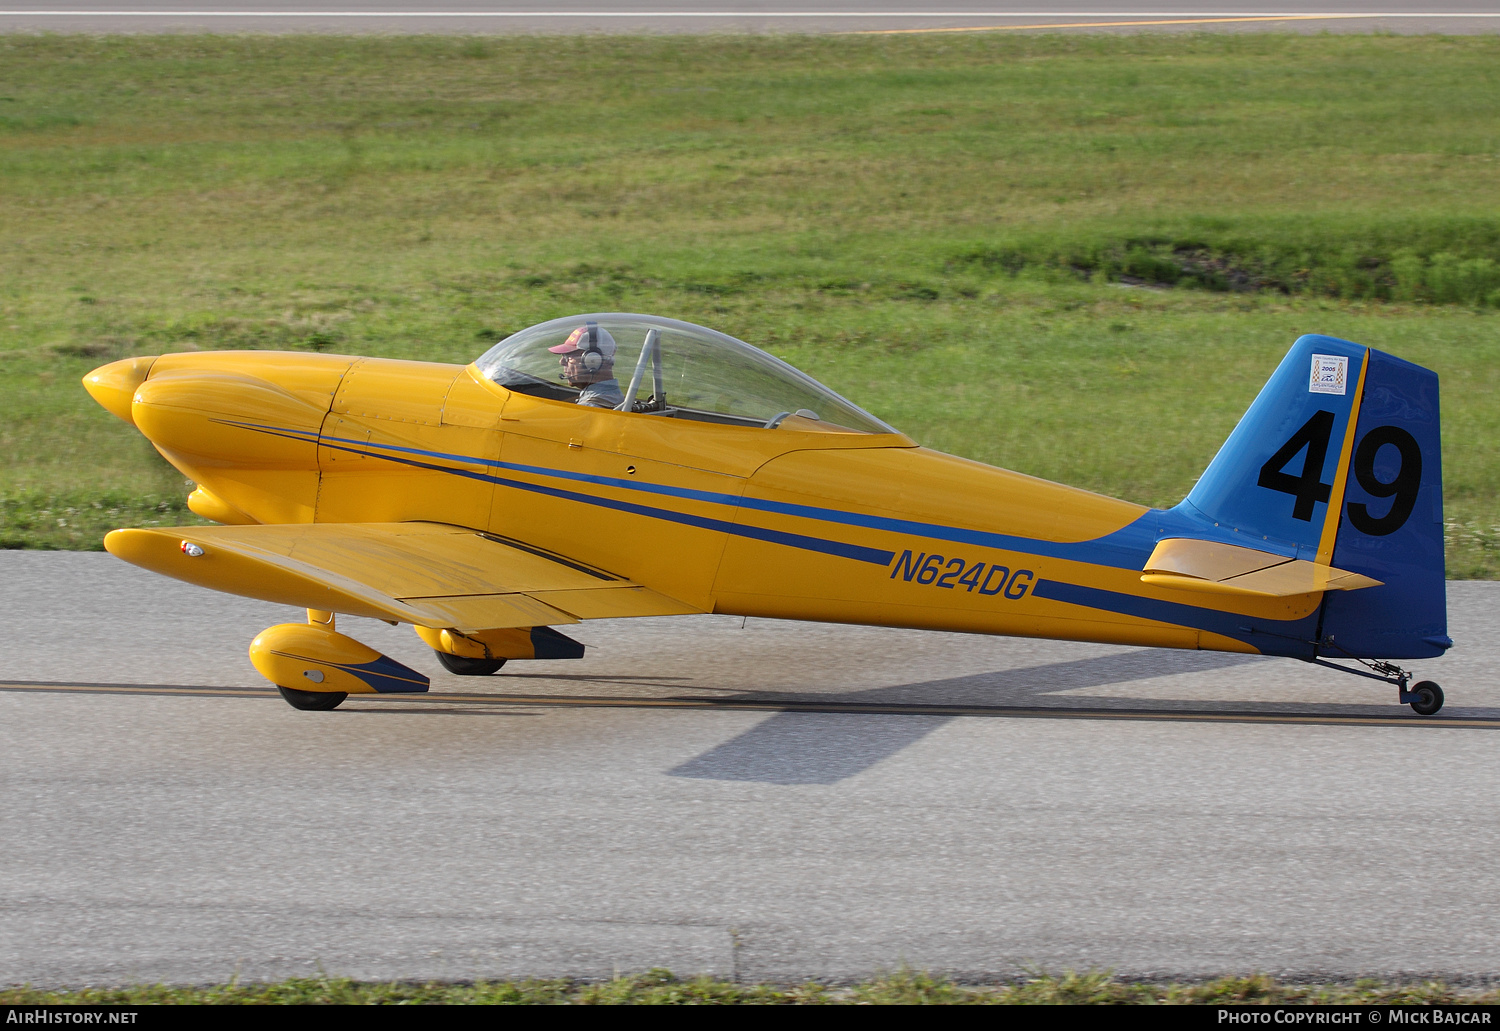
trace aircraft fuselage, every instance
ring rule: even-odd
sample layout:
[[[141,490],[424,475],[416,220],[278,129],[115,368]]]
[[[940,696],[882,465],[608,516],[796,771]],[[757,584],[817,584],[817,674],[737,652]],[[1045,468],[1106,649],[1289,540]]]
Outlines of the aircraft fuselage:
[[[388,522],[423,520],[478,529],[638,581],[701,610],[734,614],[1158,646],[1242,651],[1273,650],[1246,638],[1247,619],[1301,632],[1322,595],[1222,598],[1142,584],[1141,571],[1174,515],[922,448],[902,434],[844,433],[723,425],[593,408],[516,393],[488,381],[471,366],[276,352],[171,354],[112,366],[121,382],[89,386],[108,408],[130,419],[170,462],[199,485],[190,502],[198,513],[225,523]]]

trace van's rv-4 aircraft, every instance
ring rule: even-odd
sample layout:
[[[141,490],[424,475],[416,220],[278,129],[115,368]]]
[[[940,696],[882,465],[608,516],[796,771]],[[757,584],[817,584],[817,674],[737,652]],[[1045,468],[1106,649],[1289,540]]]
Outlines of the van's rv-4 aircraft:
[[[425,692],[428,677],[336,631],[335,613],[410,624],[452,673],[490,675],[508,660],[579,657],[584,647],[553,628],[595,618],[713,613],[1286,656],[1385,681],[1420,715],[1438,712],[1444,694],[1389,660],[1441,656],[1451,643],[1446,631],[1438,379],[1431,371],[1355,343],[1319,335],[1299,338],[1186,499],[1168,510],[1152,509],[928,450],[773,356],[713,330],[650,315],[590,314],[549,321],[510,336],[469,366],[290,352],[198,352],[126,359],[96,369],[83,382],[99,404],[139,429],[171,464],[196,483],[190,510],[223,526],[114,530],[104,546],[123,560],[199,586],[307,609],[308,622],[270,627],[249,648],[253,663],[297,709],[331,710],[352,693]]]

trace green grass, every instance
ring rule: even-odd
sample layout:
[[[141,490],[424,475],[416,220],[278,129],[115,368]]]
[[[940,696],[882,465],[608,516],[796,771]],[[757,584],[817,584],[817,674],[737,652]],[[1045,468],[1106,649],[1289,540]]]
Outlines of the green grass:
[[[1366,980],[1348,984],[1283,985],[1268,976],[1228,977],[1195,984],[1121,982],[1107,973],[1038,974],[1018,983],[983,985],[964,984],[923,972],[904,970],[847,986],[811,982],[800,985],[740,984],[707,977],[680,979],[662,969],[594,984],[563,979],[467,983],[372,983],[333,978],[296,979],[274,983],[236,983],[203,987],[147,986],[66,990],[0,989],[0,1005],[491,1005],[1062,1005],[1497,1005],[1500,991],[1460,988],[1436,981],[1403,984]]]
[[[1298,333],[1343,335],[1433,367],[1442,377],[1449,576],[1500,577],[1500,122],[1500,38],[1226,35],[1193,36],[689,37],[636,38],[0,37],[0,398],[3,402],[0,545],[93,548],[104,531],[179,502],[187,487],[134,433],[88,401],[76,379],[114,356],[198,348],[275,346],[466,362],[506,332],[573,311],[641,309],[713,325],[783,356],[928,445],[1151,505],[1181,498]]]

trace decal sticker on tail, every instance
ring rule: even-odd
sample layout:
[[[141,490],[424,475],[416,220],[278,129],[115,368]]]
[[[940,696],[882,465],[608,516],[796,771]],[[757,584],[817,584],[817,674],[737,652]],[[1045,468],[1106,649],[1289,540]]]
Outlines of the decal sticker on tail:
[[[1316,393],[1345,395],[1347,387],[1349,358],[1344,355],[1313,354],[1309,392]]]

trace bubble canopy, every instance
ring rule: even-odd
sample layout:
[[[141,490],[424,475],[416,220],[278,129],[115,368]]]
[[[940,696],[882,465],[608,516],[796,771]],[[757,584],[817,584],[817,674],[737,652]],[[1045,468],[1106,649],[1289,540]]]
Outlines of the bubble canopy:
[[[500,341],[475,362],[480,374],[510,390],[555,400],[705,422],[752,427],[851,433],[891,433],[898,432],[786,363],[742,341],[707,328],[662,317],[620,313],[598,313],[559,318],[522,330]],[[581,354],[593,367],[584,386],[565,372],[569,352],[599,350],[599,355]]]

